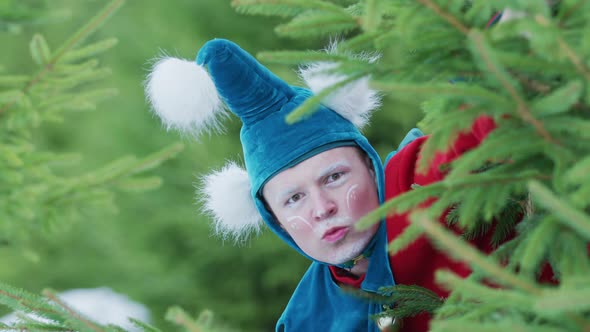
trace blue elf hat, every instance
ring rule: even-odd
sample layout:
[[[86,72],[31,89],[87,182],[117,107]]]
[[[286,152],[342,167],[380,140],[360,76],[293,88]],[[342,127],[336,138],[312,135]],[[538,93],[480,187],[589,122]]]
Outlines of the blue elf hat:
[[[196,136],[204,131],[222,129],[218,121],[226,115],[223,104],[243,122],[240,135],[245,163],[245,170],[233,162],[205,177],[201,191],[205,209],[213,216],[217,233],[239,240],[251,231],[259,231],[262,220],[280,237],[303,254],[266,208],[261,195],[262,188],[267,181],[280,172],[318,153],[338,146],[355,145],[363,149],[372,160],[374,167],[381,200],[383,200],[383,171],[379,156],[358,129],[367,123],[370,112],[379,106],[379,95],[368,87],[368,78],[362,78],[331,94],[311,116],[293,124],[287,124],[285,119],[288,114],[315,93],[346,78],[330,71],[337,65],[330,63],[316,63],[300,69],[300,74],[311,89],[290,86],[263,66],[253,57],[230,40],[215,39],[208,42],[200,49],[195,62],[166,57],[159,60],[155,65],[147,80],[146,92],[156,114],[160,117],[167,128],[177,129]]]

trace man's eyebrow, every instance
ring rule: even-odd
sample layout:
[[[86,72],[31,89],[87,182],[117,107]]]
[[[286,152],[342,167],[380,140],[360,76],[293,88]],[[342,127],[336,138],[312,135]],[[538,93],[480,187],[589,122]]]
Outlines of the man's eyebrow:
[[[327,176],[328,176],[340,168],[349,168],[351,167],[349,163],[344,161],[338,161],[328,166],[322,170],[321,171],[318,176],[316,180],[321,180]]]
[[[280,192],[279,193],[275,198],[275,203],[280,205],[285,198],[290,196],[298,191],[299,191],[299,187],[295,186],[292,186]]]

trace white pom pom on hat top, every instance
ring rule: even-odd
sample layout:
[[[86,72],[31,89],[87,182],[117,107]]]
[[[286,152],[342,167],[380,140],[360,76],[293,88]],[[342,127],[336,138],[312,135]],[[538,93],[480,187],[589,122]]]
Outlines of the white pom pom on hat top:
[[[171,57],[162,57],[155,63],[146,81],[145,91],[154,111],[160,118],[167,129],[174,129],[195,137],[205,131],[218,130],[222,128],[219,121],[225,114],[224,108],[213,81],[205,69],[194,62]]]

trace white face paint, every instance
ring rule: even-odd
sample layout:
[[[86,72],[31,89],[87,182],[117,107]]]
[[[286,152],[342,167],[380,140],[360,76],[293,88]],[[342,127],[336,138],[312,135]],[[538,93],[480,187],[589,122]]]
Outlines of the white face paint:
[[[379,203],[377,190],[373,174],[366,163],[363,155],[354,147],[340,147],[320,153],[274,176],[263,188],[263,195],[277,219],[295,242],[307,255],[319,261],[331,264],[340,264],[358,256],[366,247],[376,232],[378,225],[363,231],[354,230],[354,225],[360,218],[377,207]]]
[[[287,218],[287,223],[291,229],[295,230],[299,230],[301,227],[301,225],[303,225],[310,229],[312,228],[311,224],[305,219],[300,216],[292,216]]]
[[[350,212],[350,201],[352,200],[356,200],[357,198],[356,188],[358,187],[358,184],[353,184],[349,189],[347,193],[347,198],[346,202],[347,204],[347,208]]]

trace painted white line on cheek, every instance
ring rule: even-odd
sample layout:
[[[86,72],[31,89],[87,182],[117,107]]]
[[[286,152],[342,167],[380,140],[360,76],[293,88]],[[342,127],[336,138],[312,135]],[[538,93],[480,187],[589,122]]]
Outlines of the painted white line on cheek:
[[[299,229],[297,220],[301,220],[307,227],[311,229],[312,228],[310,223],[307,220],[300,216],[292,216],[287,218],[287,221],[292,229],[297,230]]]
[[[355,190],[358,186],[358,184],[353,184],[349,189],[347,193],[347,196],[346,201],[348,210],[350,211],[350,202],[352,199],[356,200],[356,190]]]

